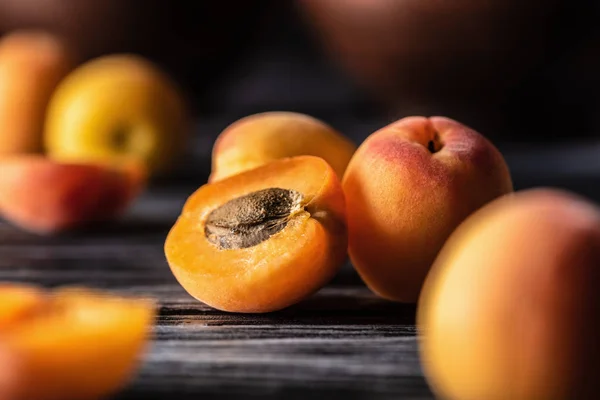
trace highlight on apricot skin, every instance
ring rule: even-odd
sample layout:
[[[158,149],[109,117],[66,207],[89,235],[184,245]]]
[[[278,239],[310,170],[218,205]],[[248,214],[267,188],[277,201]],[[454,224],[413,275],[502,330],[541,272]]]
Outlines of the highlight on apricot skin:
[[[0,299],[12,302],[0,302],[0,378],[5,384],[0,390],[2,400],[88,400],[104,398],[123,388],[132,378],[149,341],[156,308],[153,301],[140,298],[129,298],[81,287],[48,290],[22,284],[2,284],[0,288]]]
[[[346,259],[347,243],[345,201],[340,182],[331,166],[321,158],[312,156],[300,156],[277,160],[256,168],[201,187],[188,198],[178,219],[167,236],[165,247],[166,258],[174,275],[190,295],[214,308],[229,312],[256,313],[276,311],[297,303],[318,290],[332,278]]]
[[[135,162],[112,166],[101,164],[71,163],[55,161],[36,155],[19,155],[0,159],[0,216],[26,230],[42,234],[54,233],[88,225],[92,223],[114,219],[121,215],[144,187],[147,175],[143,166]]]
[[[373,292],[389,300],[410,303],[416,302],[428,271],[442,245],[458,224],[471,213],[491,200],[513,191],[509,170],[500,152],[481,134],[455,120],[442,117],[416,117],[401,119],[371,134],[359,147],[350,162],[343,179],[343,187],[347,202],[350,259],[363,280]]]
[[[212,157],[212,172],[208,182],[214,182],[278,159],[303,155],[312,155],[322,158],[330,164],[340,179],[341,179],[351,157],[356,149],[356,145],[348,138],[326,123],[308,115],[292,112],[274,111],[255,114],[243,118],[228,126],[219,136],[213,148]]]

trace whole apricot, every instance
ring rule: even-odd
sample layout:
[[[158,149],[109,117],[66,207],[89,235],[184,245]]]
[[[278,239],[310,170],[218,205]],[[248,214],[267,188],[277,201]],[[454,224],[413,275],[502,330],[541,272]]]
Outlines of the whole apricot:
[[[68,45],[62,38],[43,31],[30,29],[15,31],[6,35],[0,40],[0,155],[40,152],[42,148],[45,113],[52,94],[58,84],[74,66],[75,60]]]
[[[419,347],[425,374],[434,391],[442,398],[466,400],[596,399],[599,391],[600,349],[598,342],[600,326],[600,209],[586,199],[561,190],[539,188],[508,195],[489,204],[468,218],[452,235],[439,255],[425,283],[418,306],[417,322],[420,335]]]
[[[19,155],[0,159],[0,216],[23,229],[41,234],[48,234],[65,231],[89,225],[93,223],[112,220],[122,215],[144,187],[146,182],[146,171],[143,165],[134,161],[114,166],[97,163],[58,162],[39,155]]]
[[[374,292],[387,299],[404,302],[416,302],[424,279],[438,252],[451,232],[471,213],[491,200],[513,190],[511,178],[503,157],[493,144],[482,135],[456,121],[442,117],[407,117],[389,125],[370,135],[360,146],[352,158],[343,179],[343,187],[347,202],[350,259],[361,277]]]
[[[340,179],[343,175],[349,161],[357,146],[349,139],[329,125],[313,117],[298,112],[267,112],[251,115],[243,118],[228,126],[219,136],[214,145],[212,155],[212,172],[209,178],[209,182],[214,182],[277,159],[302,155],[311,155],[321,157],[330,164]]]
[[[78,162],[117,160],[131,158],[143,161],[151,174],[163,174],[172,168],[181,156],[188,136],[188,120],[187,109],[183,95],[173,80],[155,64],[141,57],[128,54],[115,54],[101,57],[87,62],[70,73],[60,84],[51,99],[46,121],[45,144],[49,156],[57,161]]]
[[[347,242],[345,204],[341,185],[331,166],[321,158],[313,156],[297,156],[273,161],[261,166],[201,187],[186,200],[181,214],[165,240],[165,255],[173,273],[183,287],[195,298],[217,309],[231,312],[258,313],[276,311],[297,303],[319,289],[331,279],[346,259]]]

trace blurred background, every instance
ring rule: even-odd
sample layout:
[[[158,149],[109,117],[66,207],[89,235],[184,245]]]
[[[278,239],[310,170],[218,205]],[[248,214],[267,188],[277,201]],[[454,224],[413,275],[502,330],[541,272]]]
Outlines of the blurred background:
[[[600,0],[0,0],[0,36],[22,29],[41,29],[65,38],[80,63],[114,53],[133,53],[151,60],[174,79],[184,95],[192,115],[192,136],[177,164],[167,175],[155,177],[128,216],[141,222],[111,226],[92,234],[53,239],[20,234],[0,223],[0,269],[2,280],[37,282],[48,286],[75,282],[154,295],[162,300],[162,326],[156,347],[144,369],[139,387],[155,396],[122,398],[161,398],[154,391],[178,389],[184,382],[201,392],[257,389],[282,390],[295,385],[316,386],[330,384],[346,399],[346,391],[357,390],[359,396],[373,387],[389,394],[427,392],[416,354],[414,310],[378,302],[351,285],[361,281],[348,264],[334,283],[353,283],[340,286],[276,319],[231,319],[185,297],[165,263],[164,238],[179,214],[188,194],[206,182],[210,173],[212,147],[221,131],[240,118],[263,111],[294,111],[317,117],[360,144],[367,136],[395,120],[409,115],[441,115],[453,118],[488,137],[501,150],[509,166],[516,190],[540,185],[564,188],[600,201]],[[276,344],[277,338],[298,335],[297,324],[316,325],[304,334],[315,338],[308,347]],[[324,331],[358,340],[353,347],[344,340],[336,351]],[[13,123],[12,93],[6,89],[4,116]],[[266,348],[274,361],[285,359],[286,363],[263,363]],[[0,67],[0,89],[10,86]],[[260,332],[261,325],[278,324],[276,330]],[[27,98],[22,104],[36,106],[35,99]],[[6,197],[19,207],[18,195]],[[332,363],[322,362],[321,355],[331,356]],[[259,343],[274,338],[270,348]],[[21,98],[28,96],[16,83]],[[212,324],[214,329],[192,329]],[[334,375],[328,383],[324,371]]]
[[[585,191],[600,174],[600,147],[596,122],[600,109],[600,25],[600,3],[593,0],[326,0],[183,1],[144,0],[0,0],[0,33],[20,28],[42,28],[65,36],[86,60],[108,53],[129,52],[140,54],[157,63],[178,82],[192,107],[194,119],[194,140],[180,166],[159,184],[188,184],[192,187],[205,182],[210,166],[210,151],[215,138],[227,125],[248,114],[273,110],[300,111],[322,119],[359,143],[370,133],[396,119],[409,115],[443,115],[459,120],[491,138],[505,154],[519,187],[535,184],[555,184]]]

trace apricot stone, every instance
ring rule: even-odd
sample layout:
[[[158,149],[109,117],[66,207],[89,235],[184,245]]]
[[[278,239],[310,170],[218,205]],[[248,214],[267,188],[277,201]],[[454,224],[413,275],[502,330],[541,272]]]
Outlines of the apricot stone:
[[[506,196],[491,203],[471,216],[454,232],[439,255],[427,279],[419,302],[417,320],[420,336],[419,348],[425,374],[434,391],[440,398],[465,400],[596,399],[600,388],[598,373],[600,369],[600,291],[600,208],[581,197],[558,189],[536,188]]]
[[[26,230],[41,234],[51,234],[117,218],[123,213],[144,187],[147,175],[143,166],[134,162],[121,165],[110,166],[103,164],[57,162],[38,155],[20,155],[0,159],[0,216]]]
[[[274,234],[284,229],[292,214],[301,210],[303,196],[294,190],[275,188],[269,188],[247,194],[229,201],[211,212],[206,219],[205,234],[208,241],[216,245],[221,249],[238,249],[252,247],[268,239]]]
[[[168,235],[165,244],[165,254],[172,271],[181,284],[192,296],[214,308],[231,312],[256,313],[276,311],[297,303],[319,289],[331,279],[346,259],[347,242],[345,202],[340,182],[331,166],[321,158],[313,156],[298,156],[276,160],[251,170],[200,187],[186,202],[180,216]]]
[[[45,32],[36,30],[21,30],[7,34],[0,41],[0,155],[42,152],[43,129],[46,110],[52,94],[59,83],[74,66],[75,61],[66,42],[61,38]]]
[[[244,117],[227,127],[219,136],[213,148],[212,157],[212,171],[209,181],[213,182],[258,166],[277,159],[302,155],[311,155],[323,158],[330,164],[340,179],[341,179],[349,161],[357,146],[349,139],[324,122],[304,114],[292,112],[265,112]]]
[[[20,310],[18,319],[1,319],[0,324],[0,382],[7,383],[0,388],[0,393],[2,400],[93,400],[105,397],[124,387],[133,376],[149,340],[155,313],[155,306],[152,300],[137,298],[128,298],[80,287],[56,289],[49,291],[37,287],[13,284],[3,284],[0,288],[0,299],[12,299],[11,303],[0,302],[0,309],[10,308]],[[2,311],[2,315],[12,314]]]
[[[424,279],[438,252],[451,232],[471,213],[488,202],[513,190],[509,171],[500,152],[482,135],[456,121],[441,117],[407,117],[389,125],[370,135],[360,146],[351,160],[343,179],[343,187],[347,202],[349,237],[349,254],[354,266],[367,285],[377,294],[391,300],[411,303],[416,302]]]

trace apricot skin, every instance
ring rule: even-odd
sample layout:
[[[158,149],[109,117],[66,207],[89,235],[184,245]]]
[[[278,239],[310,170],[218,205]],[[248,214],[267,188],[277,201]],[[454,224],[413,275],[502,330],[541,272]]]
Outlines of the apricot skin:
[[[32,30],[22,30],[8,34],[0,40],[0,106],[0,155],[40,152],[42,148],[42,138],[44,121],[46,109],[54,89],[73,67],[75,62],[66,42],[58,37],[42,31]]]
[[[1,343],[0,344],[0,399],[5,400],[21,400],[17,398],[18,380],[17,363],[14,354]]]
[[[341,179],[349,161],[357,146],[350,140],[322,121],[304,114],[292,112],[275,111],[256,114],[245,117],[228,126],[219,136],[213,148],[212,157],[212,172],[209,178],[209,182],[214,182],[277,159],[302,155],[311,155],[321,157],[329,163]]]
[[[21,155],[0,159],[0,214],[4,218],[23,229],[42,234],[50,234],[81,227],[88,224],[113,219],[120,215],[143,188],[146,177],[143,167],[112,167],[96,164],[63,163],[53,161],[37,155]]]
[[[189,197],[184,206],[181,215],[169,233],[165,243],[165,253],[173,274],[190,295],[212,307],[223,311],[245,313],[263,313],[275,311],[291,306],[316,292],[332,278],[346,259],[347,241],[345,202],[340,182],[332,168],[323,159],[312,156],[299,156],[274,161],[256,168],[213,183],[205,184]],[[305,196],[304,209],[296,214],[283,229],[257,245],[247,248],[231,250],[220,250],[206,239],[204,228],[209,213],[230,200],[249,193],[272,187],[296,190]]]
[[[441,398],[466,400],[485,399],[595,399],[600,388],[597,374],[600,369],[600,349],[597,344],[600,331],[600,209],[577,195],[553,189],[540,188],[516,193],[494,201],[467,219],[452,235],[441,252],[424,286],[418,308],[417,322],[420,335],[419,348],[426,376],[433,389]]]
[[[349,253],[353,264],[364,281],[376,293],[389,300],[412,303],[416,302],[425,276],[443,243],[457,225],[472,212],[492,199],[512,191],[510,174],[502,156],[494,146],[480,134],[453,120],[441,117],[408,117],[391,124],[370,135],[356,151],[344,176],[343,186],[347,202],[349,237]],[[427,149],[434,146],[433,154]]]

